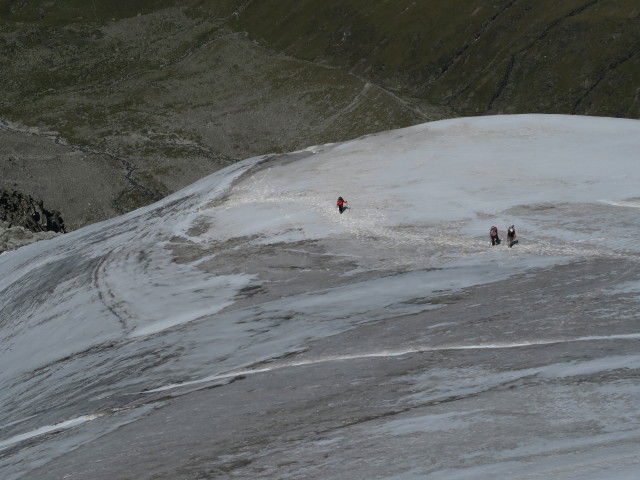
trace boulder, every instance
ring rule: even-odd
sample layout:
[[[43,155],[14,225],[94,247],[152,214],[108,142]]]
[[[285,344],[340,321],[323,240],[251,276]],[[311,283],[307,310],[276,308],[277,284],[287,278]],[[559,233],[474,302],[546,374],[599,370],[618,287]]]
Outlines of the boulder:
[[[16,191],[11,192],[0,190],[0,222],[6,223],[6,228],[17,227],[21,227],[32,232],[45,232],[50,231],[58,233],[66,233],[63,220],[59,212],[47,210],[44,206],[42,200],[36,200],[29,196]]]
[[[0,189],[0,253],[16,249],[20,247],[40,240],[47,239],[66,232],[63,219],[58,211],[51,211],[44,208],[43,202],[36,200],[29,196],[16,191],[8,192]]]

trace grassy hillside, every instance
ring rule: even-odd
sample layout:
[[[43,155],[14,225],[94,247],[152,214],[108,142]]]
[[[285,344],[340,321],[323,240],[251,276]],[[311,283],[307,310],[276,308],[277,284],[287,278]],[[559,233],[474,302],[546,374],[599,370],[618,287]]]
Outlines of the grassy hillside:
[[[440,2],[433,0],[219,0],[211,3],[198,0],[119,0],[104,2],[89,0],[0,0],[0,173],[0,188],[22,191],[61,211],[71,229],[142,206],[234,161],[254,155],[295,150],[314,144],[344,140],[370,133],[457,115],[534,112],[640,117],[640,5],[630,0],[498,0],[455,0]]]
[[[251,2],[240,16],[241,27],[265,44],[298,58],[328,64],[354,72],[398,93],[457,110],[460,114],[483,114],[532,112],[580,114],[640,118],[640,4],[634,0],[450,0],[446,2],[434,0],[329,0],[322,2],[311,0],[264,0]]]
[[[291,151],[314,144],[350,139],[372,132],[405,126],[431,118],[384,90],[344,71],[282,55],[255,43],[237,27],[235,13],[244,1],[129,1],[101,2],[67,0],[59,1],[5,1],[0,3],[0,123],[5,148],[0,153],[0,188],[13,189],[47,200],[48,205],[62,211],[71,228],[118,214],[153,201],[238,159],[265,153]],[[91,206],[78,201],[97,190],[104,192],[104,201],[94,198]],[[50,147],[21,149],[36,136]],[[56,171],[41,175],[43,163],[56,166]],[[85,166],[78,170],[79,158]]]

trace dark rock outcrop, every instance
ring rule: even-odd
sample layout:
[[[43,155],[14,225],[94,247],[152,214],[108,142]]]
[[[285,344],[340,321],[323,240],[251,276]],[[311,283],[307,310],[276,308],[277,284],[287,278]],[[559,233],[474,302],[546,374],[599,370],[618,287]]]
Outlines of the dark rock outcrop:
[[[59,233],[66,233],[63,219],[58,211],[52,211],[45,209],[42,201],[33,199],[32,197],[16,191],[8,192],[0,189],[0,220],[5,228],[21,227],[32,232],[45,232],[49,231]]]

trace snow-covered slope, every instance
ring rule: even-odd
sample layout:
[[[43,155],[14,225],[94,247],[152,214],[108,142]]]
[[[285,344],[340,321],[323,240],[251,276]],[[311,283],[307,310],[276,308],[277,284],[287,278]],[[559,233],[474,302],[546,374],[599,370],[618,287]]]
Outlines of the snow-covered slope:
[[[0,470],[2,478],[403,478],[636,478],[640,432],[638,364],[640,281],[638,233],[640,121],[577,117],[527,115],[446,120],[279,156],[252,158],[212,175],[148,208],[0,256]],[[490,247],[488,229],[497,224],[503,237],[510,224],[516,225],[518,244]],[[340,194],[351,208],[340,216],[334,204]]]

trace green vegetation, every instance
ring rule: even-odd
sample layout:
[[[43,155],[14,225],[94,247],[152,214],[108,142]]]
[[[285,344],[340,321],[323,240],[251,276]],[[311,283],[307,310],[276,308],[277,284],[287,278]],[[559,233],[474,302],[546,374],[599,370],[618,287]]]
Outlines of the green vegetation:
[[[265,44],[298,58],[330,65],[353,72],[399,94],[417,98],[467,114],[539,112],[640,117],[640,104],[637,91],[640,74],[640,5],[632,0],[565,0],[507,0],[497,1],[475,0],[395,0],[330,0],[320,4],[312,0],[265,0],[251,3],[243,12],[239,22],[242,28]]]
[[[175,6],[177,2],[170,0],[111,0],[107,1],[93,0],[34,1],[25,1],[3,0],[0,3],[0,17],[15,22],[36,24],[40,26],[61,26],[76,23],[106,23],[136,16],[149,14],[162,9]]]

